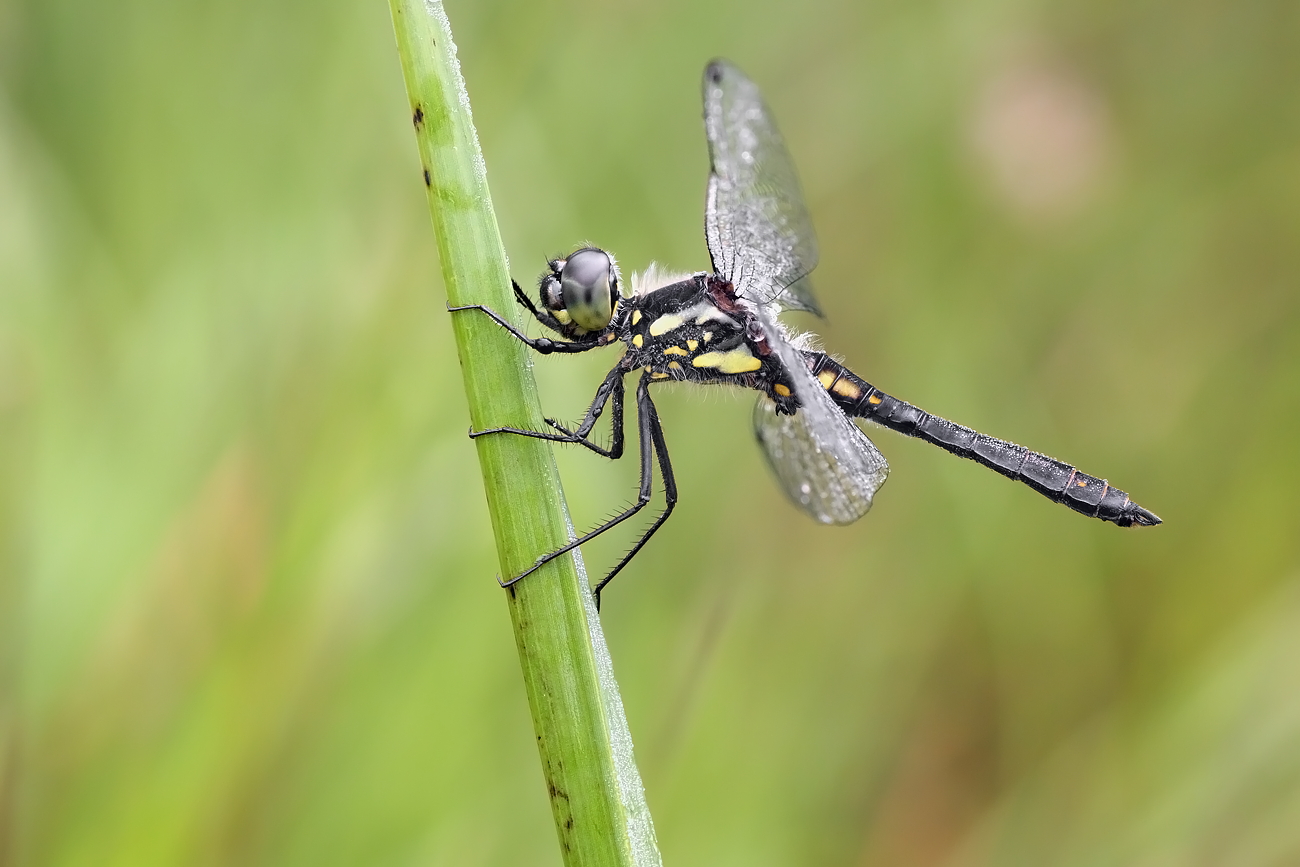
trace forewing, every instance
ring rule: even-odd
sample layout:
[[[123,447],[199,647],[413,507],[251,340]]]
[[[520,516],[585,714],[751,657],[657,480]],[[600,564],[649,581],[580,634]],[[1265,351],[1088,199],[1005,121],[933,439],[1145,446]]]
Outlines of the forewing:
[[[887,477],[888,463],[865,435],[844,415],[809,371],[800,351],[791,344],[774,316],[782,310],[797,309],[820,313],[808,277],[818,260],[815,237],[792,160],[757,87],[733,65],[717,59],[707,67],[704,79],[704,115],[711,162],[706,208],[706,237],[715,272],[732,283],[740,297],[752,302],[767,339],[792,378],[801,408],[793,415],[779,415],[769,397],[761,397],[754,416],[755,431],[779,480],[792,500],[821,523],[847,524],[858,519],[869,509],[875,492]]]
[[[705,130],[709,145],[711,167],[706,204],[706,237],[715,272],[731,281],[741,296],[776,310],[799,309],[821,314],[807,277],[817,264],[818,255],[815,237],[791,157],[756,85],[727,61],[715,60],[706,68],[703,85]]]
[[[842,412],[809,371],[801,352],[789,343],[779,325],[766,314],[761,314],[768,340],[792,378],[801,407],[794,415],[779,415],[771,398],[761,396],[754,412],[754,431],[785,491],[797,505],[821,523],[847,524],[857,520],[870,509],[874,495],[889,475],[887,461],[865,434]]]

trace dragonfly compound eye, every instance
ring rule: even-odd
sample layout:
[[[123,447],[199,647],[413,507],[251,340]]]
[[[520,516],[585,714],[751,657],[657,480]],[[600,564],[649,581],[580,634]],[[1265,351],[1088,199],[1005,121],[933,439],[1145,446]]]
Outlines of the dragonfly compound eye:
[[[568,257],[561,271],[560,282],[564,307],[576,325],[589,331],[600,331],[607,327],[612,319],[617,280],[614,264],[608,254],[596,248],[585,248],[574,253]]]

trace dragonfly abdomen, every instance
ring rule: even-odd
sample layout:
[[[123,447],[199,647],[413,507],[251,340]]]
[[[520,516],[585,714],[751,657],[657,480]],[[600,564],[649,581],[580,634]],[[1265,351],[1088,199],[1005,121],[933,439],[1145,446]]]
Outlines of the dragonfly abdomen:
[[[812,373],[846,415],[866,419],[903,434],[922,439],[960,457],[967,458],[1027,485],[1055,502],[1063,503],[1078,512],[1123,526],[1148,526],[1162,523],[1157,516],[1133,502],[1124,491],[1109,485],[1107,481],[1083,473],[1071,465],[1013,443],[992,437],[926,412],[913,405],[882,392],[824,353],[804,352]]]

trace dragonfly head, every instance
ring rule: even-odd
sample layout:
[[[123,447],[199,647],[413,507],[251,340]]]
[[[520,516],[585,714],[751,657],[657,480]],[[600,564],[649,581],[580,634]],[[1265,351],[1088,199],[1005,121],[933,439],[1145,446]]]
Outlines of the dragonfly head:
[[[551,261],[549,271],[541,278],[540,293],[543,306],[563,326],[577,334],[602,331],[609,326],[620,299],[620,282],[618,268],[612,256],[599,248],[583,247],[564,258]]]

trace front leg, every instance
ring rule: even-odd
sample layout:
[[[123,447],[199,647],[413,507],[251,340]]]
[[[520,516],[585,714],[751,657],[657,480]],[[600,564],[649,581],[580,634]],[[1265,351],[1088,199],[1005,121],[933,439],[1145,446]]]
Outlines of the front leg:
[[[557,341],[546,338],[530,338],[493,310],[483,305],[473,304],[446,308],[451,312],[457,312],[469,310],[476,310],[485,314],[520,341],[541,354],[546,355],[554,353],[578,353],[588,351],[605,344],[597,340],[577,342]]]

